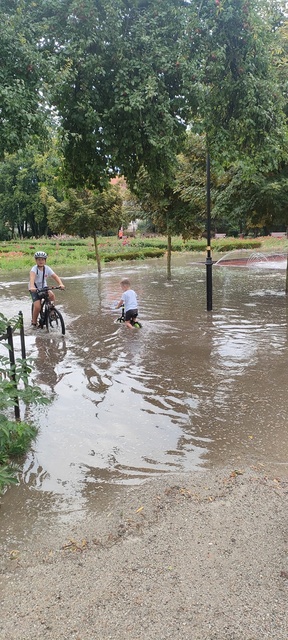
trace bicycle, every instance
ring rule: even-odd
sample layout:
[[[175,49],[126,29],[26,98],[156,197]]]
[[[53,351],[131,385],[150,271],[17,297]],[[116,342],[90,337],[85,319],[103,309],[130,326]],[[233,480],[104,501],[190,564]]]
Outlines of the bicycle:
[[[121,316],[119,316],[116,320],[116,322],[123,323],[125,322],[125,318],[124,303],[121,308]],[[142,324],[137,320],[137,316],[135,320],[133,318],[130,320],[130,324],[135,328],[142,328]]]
[[[61,329],[62,335],[65,335],[65,325],[63,317],[61,313],[55,306],[51,301],[49,297],[49,290],[57,289],[61,289],[61,287],[58,286],[54,287],[45,287],[37,290],[38,295],[41,299],[41,304],[38,322],[38,327],[42,329],[45,327],[48,332],[50,328],[53,329]],[[32,314],[33,312],[33,302],[32,304]]]

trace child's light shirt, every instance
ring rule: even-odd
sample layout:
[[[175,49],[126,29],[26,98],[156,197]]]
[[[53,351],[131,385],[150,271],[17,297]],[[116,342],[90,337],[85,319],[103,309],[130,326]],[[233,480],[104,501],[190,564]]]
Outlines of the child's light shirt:
[[[137,299],[135,291],[131,289],[128,290],[123,292],[121,300],[122,299],[124,303],[124,306],[125,312],[129,311],[130,309],[134,309],[133,310],[138,308]]]
[[[42,272],[37,265],[34,265],[31,270],[35,275],[34,284],[34,286],[38,289],[40,289],[47,286],[47,277],[54,275],[54,271],[47,265],[46,264]]]

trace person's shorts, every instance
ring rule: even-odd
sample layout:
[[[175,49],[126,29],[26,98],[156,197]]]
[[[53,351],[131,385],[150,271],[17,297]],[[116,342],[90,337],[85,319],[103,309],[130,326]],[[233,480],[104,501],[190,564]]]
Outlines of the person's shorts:
[[[33,302],[38,301],[36,300],[41,300],[41,297],[37,294],[39,293],[30,291],[30,294]]]
[[[125,321],[130,321],[132,319],[137,317],[138,315],[138,309],[131,309],[126,312],[125,313]]]
[[[43,300],[44,296],[45,298],[45,293],[40,294],[40,297],[39,294],[37,291],[29,291],[31,297],[33,302],[36,302],[36,300]]]

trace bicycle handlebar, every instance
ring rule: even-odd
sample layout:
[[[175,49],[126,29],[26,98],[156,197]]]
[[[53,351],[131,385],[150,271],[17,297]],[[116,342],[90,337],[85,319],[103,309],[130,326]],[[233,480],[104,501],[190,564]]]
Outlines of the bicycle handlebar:
[[[47,292],[47,291],[56,289],[63,290],[61,286],[52,286],[48,287],[48,286],[46,287],[42,287],[44,288],[37,289],[37,293],[42,292]]]
[[[45,286],[47,287],[42,287],[39,289],[37,290],[46,290],[59,289],[63,288],[60,286]]]

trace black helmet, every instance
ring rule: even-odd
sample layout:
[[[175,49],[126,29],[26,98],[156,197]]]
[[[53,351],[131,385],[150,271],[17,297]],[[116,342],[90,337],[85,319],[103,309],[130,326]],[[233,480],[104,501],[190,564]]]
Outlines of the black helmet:
[[[35,259],[40,258],[47,259],[47,254],[43,251],[37,251],[34,255],[34,257]]]

